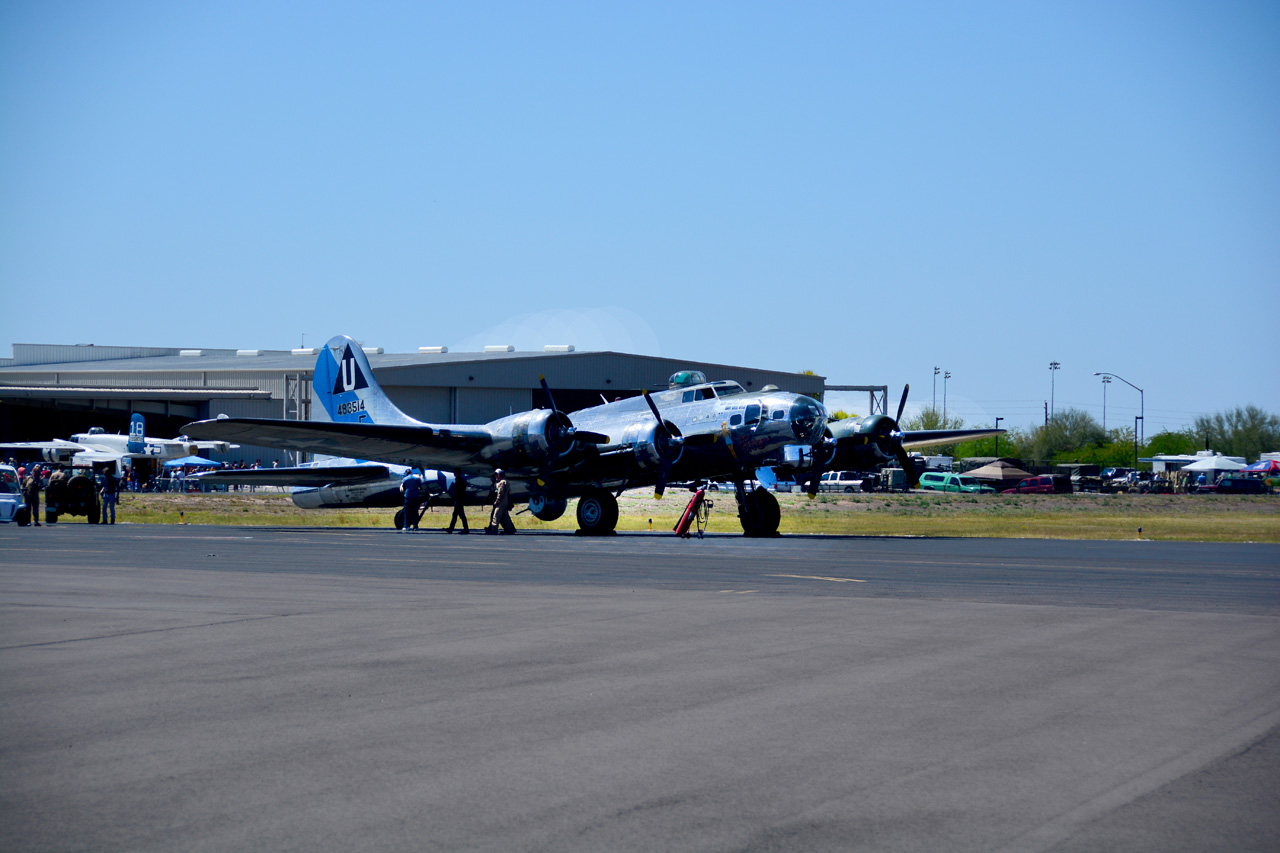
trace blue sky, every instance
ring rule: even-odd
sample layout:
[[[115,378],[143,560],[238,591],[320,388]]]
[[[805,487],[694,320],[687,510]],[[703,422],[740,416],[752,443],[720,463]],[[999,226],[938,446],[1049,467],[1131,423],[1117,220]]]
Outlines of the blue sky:
[[[388,351],[559,343],[824,374],[835,384],[913,385],[912,404],[931,402],[934,366],[949,371],[947,409],[973,423],[1033,424],[1050,395],[1049,361],[1059,361],[1054,403],[1102,414],[1103,388],[1093,371],[1112,370],[1145,390],[1147,434],[1246,402],[1280,413],[1280,5],[1273,3],[324,3],[17,3],[0,4],[0,354],[13,342],[286,348],[344,333]],[[1108,425],[1134,418],[1139,395],[1118,381],[1107,390]],[[862,411],[865,397],[834,401]]]

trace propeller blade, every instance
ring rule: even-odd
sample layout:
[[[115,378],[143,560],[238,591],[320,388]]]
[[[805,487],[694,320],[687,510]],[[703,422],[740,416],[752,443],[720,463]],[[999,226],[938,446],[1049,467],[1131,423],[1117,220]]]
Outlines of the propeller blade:
[[[596,432],[584,430],[577,430],[575,433],[575,439],[580,442],[588,444],[602,445],[609,444],[611,440],[609,436]]]
[[[909,389],[909,384],[906,384],[903,391],[895,420],[895,423],[900,423],[905,406],[907,401]]]
[[[919,478],[915,470],[915,466],[906,450],[899,444],[895,455],[904,471],[909,487],[913,489],[917,487],[919,483]]]
[[[652,399],[647,389],[641,390],[644,398],[654,416],[660,424],[663,424],[663,420],[656,405]]]
[[[540,374],[539,379],[542,388],[548,399],[550,406],[553,411],[558,411],[548,383],[545,379],[545,376]]]

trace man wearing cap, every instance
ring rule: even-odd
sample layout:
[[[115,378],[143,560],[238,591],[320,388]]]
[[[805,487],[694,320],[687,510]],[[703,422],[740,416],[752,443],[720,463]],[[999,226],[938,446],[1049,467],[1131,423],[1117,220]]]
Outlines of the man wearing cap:
[[[509,511],[511,504],[510,486],[502,469],[495,469],[494,474],[495,497],[493,507],[493,524],[499,527],[502,534],[516,534],[516,529],[510,518]]]

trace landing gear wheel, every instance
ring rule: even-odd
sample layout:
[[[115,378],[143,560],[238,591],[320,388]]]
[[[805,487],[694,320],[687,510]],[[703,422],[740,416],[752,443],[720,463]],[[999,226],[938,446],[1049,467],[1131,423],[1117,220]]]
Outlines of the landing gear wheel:
[[[577,519],[580,531],[584,534],[597,535],[612,533],[616,527],[618,519],[618,508],[617,501],[611,493],[603,490],[593,489],[579,498],[577,509]]]
[[[771,537],[777,535],[781,517],[780,507],[775,497],[766,489],[758,488],[746,494],[739,508],[739,517],[746,537]]]
[[[403,507],[395,512],[393,523],[396,530],[399,530],[404,528],[404,519],[405,515]]]

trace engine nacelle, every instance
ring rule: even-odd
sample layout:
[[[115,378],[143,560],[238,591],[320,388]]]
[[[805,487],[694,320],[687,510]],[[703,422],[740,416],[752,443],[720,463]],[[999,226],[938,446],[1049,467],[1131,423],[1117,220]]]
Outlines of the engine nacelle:
[[[657,420],[634,423],[627,427],[621,437],[622,443],[632,445],[632,458],[636,466],[643,470],[655,469],[664,464],[673,464],[679,460],[683,452],[682,435],[678,428],[668,420],[664,423],[665,431],[660,430]]]
[[[45,448],[40,452],[44,461],[53,463],[68,464],[72,462],[75,453],[69,450],[61,448]]]
[[[561,412],[548,409],[538,409],[510,416],[499,420],[489,426],[493,441],[483,453],[484,459],[514,468],[537,467],[552,463],[574,449],[574,428],[568,416]]]

